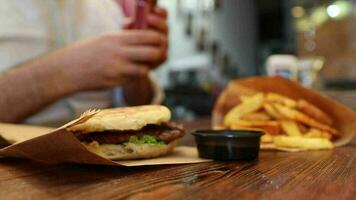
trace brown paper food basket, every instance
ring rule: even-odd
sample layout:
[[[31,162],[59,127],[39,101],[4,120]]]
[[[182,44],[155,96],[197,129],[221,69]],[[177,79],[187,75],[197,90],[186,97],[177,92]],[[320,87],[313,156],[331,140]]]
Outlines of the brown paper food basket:
[[[334,143],[335,146],[341,146],[346,144],[352,140],[356,133],[356,112],[340,103],[332,99],[325,96],[316,90],[305,88],[296,82],[280,77],[255,77],[251,78],[236,80],[230,82],[228,86],[219,97],[214,107],[212,115],[212,123],[213,127],[218,127],[222,125],[224,117],[231,108],[240,103],[240,95],[251,95],[257,92],[273,92],[282,94],[294,99],[303,98],[317,106],[331,116],[334,121],[334,127],[340,132],[341,136]],[[261,145],[261,149],[274,149],[286,151],[299,151],[296,149],[279,148],[272,145]]]
[[[172,153],[168,155],[156,158],[139,160],[117,161],[108,160],[93,153],[87,150],[73,134],[65,129],[68,126],[75,123],[80,123],[95,114],[95,111],[90,114],[84,115],[78,119],[71,122],[57,129],[19,125],[4,124],[0,124],[0,136],[11,145],[1,149],[0,152],[0,156],[30,159],[39,162],[54,164],[65,163],[93,164],[102,165],[131,166],[159,165],[174,164],[182,164],[208,162],[209,160],[199,158],[195,147],[188,147],[180,146],[176,147]]]

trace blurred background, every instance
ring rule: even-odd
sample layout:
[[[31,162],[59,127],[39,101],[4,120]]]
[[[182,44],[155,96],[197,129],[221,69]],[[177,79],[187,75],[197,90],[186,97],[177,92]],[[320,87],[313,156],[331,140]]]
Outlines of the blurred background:
[[[169,10],[170,40],[169,59],[157,73],[166,92],[165,104],[172,108],[175,119],[191,119],[209,115],[211,111],[216,98],[230,80],[255,75],[280,75],[298,81],[307,87],[316,88],[331,96],[356,109],[355,98],[356,92],[348,92],[356,90],[356,0],[272,0],[268,1],[264,0],[159,0],[159,4]]]

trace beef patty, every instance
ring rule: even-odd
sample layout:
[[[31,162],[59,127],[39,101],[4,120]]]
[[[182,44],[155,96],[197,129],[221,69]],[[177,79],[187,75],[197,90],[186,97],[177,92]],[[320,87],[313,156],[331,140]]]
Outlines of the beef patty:
[[[89,142],[96,141],[101,144],[118,144],[123,143],[129,141],[130,136],[135,136],[140,137],[144,135],[148,135],[153,136],[157,139],[163,141],[167,144],[170,142],[175,140],[184,136],[185,132],[183,128],[177,124],[171,123],[164,123],[166,124],[156,125],[150,124],[146,126],[139,130],[115,131],[91,132],[93,133],[80,133],[78,132],[73,134],[81,141],[84,142]]]

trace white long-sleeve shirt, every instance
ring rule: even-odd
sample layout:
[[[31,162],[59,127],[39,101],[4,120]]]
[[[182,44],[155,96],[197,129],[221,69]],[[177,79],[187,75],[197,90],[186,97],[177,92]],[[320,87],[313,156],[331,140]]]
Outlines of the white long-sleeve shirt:
[[[97,35],[109,31],[116,31],[121,28],[123,16],[121,11],[113,0],[0,0],[0,71],[4,71],[20,63],[30,60],[55,49],[62,47],[79,39]],[[59,125],[70,120],[79,115],[86,110],[92,108],[106,108],[112,106],[121,106],[123,103],[119,87],[115,91],[111,90],[92,92],[85,92],[79,93],[58,101],[26,120],[26,123],[44,125]]]

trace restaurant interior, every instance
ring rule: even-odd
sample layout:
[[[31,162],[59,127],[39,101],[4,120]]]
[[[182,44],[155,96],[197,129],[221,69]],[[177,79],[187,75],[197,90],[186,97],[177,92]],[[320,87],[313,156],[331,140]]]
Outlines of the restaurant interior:
[[[169,59],[157,73],[165,89],[166,97],[165,104],[172,108],[175,118],[180,119],[193,119],[197,117],[210,115],[214,103],[217,97],[230,80],[257,75],[276,75],[269,68],[269,64],[281,62],[287,65],[297,65],[294,75],[288,74],[284,76],[297,80],[307,87],[322,89],[328,94],[348,105],[355,108],[355,94],[347,91],[356,90],[356,41],[355,37],[356,27],[355,22],[356,12],[355,1],[349,0],[326,1],[322,0],[276,0],[272,1],[256,0],[252,1],[236,0],[162,0],[158,2],[169,10],[170,40]]]
[[[34,199],[77,200],[123,199],[134,200],[193,200],[278,199],[355,200],[356,193],[356,0],[0,0],[0,200]]]

